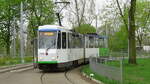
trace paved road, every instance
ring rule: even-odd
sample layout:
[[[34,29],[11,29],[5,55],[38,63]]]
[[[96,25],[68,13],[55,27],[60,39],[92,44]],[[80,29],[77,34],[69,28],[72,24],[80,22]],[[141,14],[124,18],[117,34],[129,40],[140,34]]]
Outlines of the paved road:
[[[80,67],[67,72],[51,72],[42,74],[44,73],[42,72],[37,69],[33,69],[25,71],[21,71],[17,70],[18,71],[13,71],[5,73],[1,73],[0,76],[0,84],[97,84],[92,81],[89,81],[91,80],[84,78],[86,77],[81,76],[80,72],[80,68]]]

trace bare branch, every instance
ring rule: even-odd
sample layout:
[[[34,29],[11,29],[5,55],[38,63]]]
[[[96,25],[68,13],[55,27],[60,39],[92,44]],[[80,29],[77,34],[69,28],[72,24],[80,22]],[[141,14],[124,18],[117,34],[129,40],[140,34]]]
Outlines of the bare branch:
[[[84,15],[85,11],[86,0],[82,1],[83,6],[82,9],[80,21],[80,25],[83,20]]]
[[[118,0],[116,0],[118,8],[120,12],[121,13],[119,13],[122,18],[123,22],[124,22],[127,32],[128,30],[128,25],[126,21],[122,11]]]
[[[77,15],[75,16],[77,16],[78,26],[80,26],[80,22],[79,17],[80,19],[79,14],[79,10],[77,0],[73,0],[75,1],[75,7]]]

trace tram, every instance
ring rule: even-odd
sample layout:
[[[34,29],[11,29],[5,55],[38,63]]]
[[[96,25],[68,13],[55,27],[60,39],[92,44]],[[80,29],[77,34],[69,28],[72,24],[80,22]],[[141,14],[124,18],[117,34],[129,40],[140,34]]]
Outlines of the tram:
[[[44,26],[39,26],[38,31],[38,35],[37,40],[38,44],[38,51],[36,63],[38,66],[38,68],[45,71],[46,70],[50,70],[64,68],[68,68],[72,66],[80,65],[81,64],[88,63],[88,58],[91,57],[98,57],[99,55],[99,39],[98,35],[94,34],[87,34],[85,35],[81,34],[65,29],[65,27],[53,25],[42,25]]]

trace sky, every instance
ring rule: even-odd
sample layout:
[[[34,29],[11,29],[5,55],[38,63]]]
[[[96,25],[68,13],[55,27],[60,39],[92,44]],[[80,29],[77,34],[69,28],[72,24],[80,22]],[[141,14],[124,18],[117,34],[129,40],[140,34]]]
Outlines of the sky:
[[[96,14],[100,13],[101,9],[103,9],[107,2],[108,4],[110,0],[97,0],[94,2],[96,2],[95,6]],[[67,19],[69,16],[68,17],[66,10],[65,12],[65,8],[62,12],[63,12],[63,17],[64,17],[62,21],[63,26],[67,27],[67,29],[71,29],[71,26]],[[94,23],[93,25],[95,25]]]
[[[112,0],[95,0],[96,4],[95,4],[96,6],[95,6],[96,14],[101,14],[102,11],[101,11],[106,6],[106,4],[109,4]],[[67,29],[71,29],[71,26],[68,20],[66,19],[71,16],[69,16],[67,11],[65,11],[65,9],[62,12],[63,13],[63,20],[62,21],[63,26],[65,26]],[[99,25],[98,26],[100,26],[101,25],[101,21],[100,20],[98,22]],[[123,3],[126,2],[127,0],[121,0],[121,2],[123,2]],[[95,23],[92,24],[93,26],[95,26]],[[70,0],[71,2],[72,0]],[[128,0],[129,1],[129,0]]]

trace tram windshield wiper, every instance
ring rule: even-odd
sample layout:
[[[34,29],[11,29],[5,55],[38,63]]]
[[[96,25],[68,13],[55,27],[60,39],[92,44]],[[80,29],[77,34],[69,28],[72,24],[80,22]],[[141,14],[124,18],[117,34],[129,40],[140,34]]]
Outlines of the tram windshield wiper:
[[[51,45],[51,46],[46,49],[46,55],[48,55],[48,50],[52,48],[55,44],[54,40]]]

